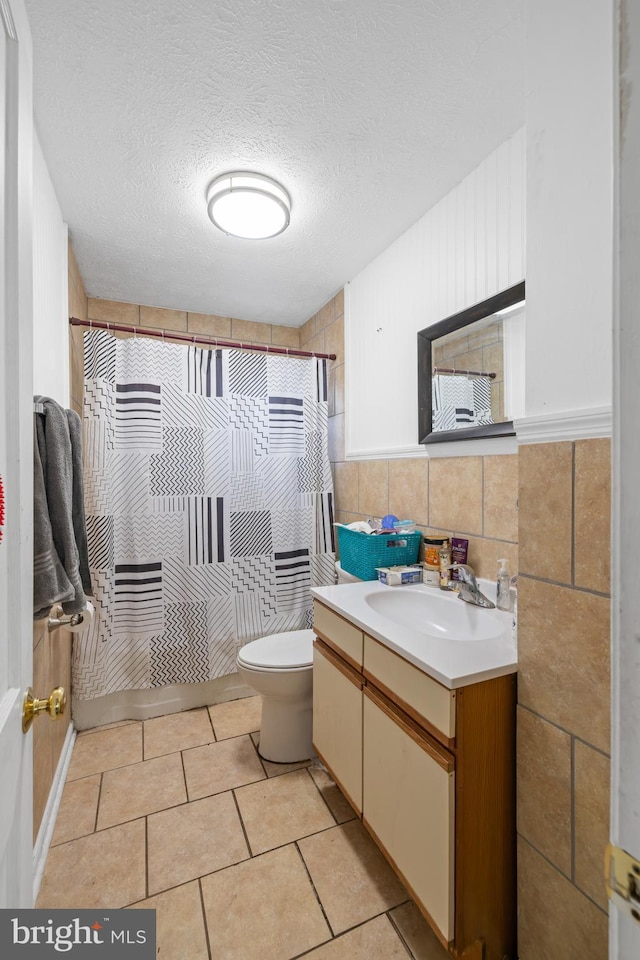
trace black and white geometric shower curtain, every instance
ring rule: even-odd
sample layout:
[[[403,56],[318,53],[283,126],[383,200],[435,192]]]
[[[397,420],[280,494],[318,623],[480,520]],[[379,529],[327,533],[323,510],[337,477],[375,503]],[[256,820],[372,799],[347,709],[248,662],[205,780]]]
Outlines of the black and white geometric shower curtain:
[[[333,490],[327,443],[327,361],[222,349],[208,350],[143,338],[119,339],[103,330],[85,332],[84,433],[84,481],[90,566],[94,586],[96,614],[89,630],[74,637],[73,690],[79,699],[90,699],[118,691],[204,681],[233,672],[237,653],[242,644],[262,635],[309,627],[312,622],[310,587],[334,582]]]

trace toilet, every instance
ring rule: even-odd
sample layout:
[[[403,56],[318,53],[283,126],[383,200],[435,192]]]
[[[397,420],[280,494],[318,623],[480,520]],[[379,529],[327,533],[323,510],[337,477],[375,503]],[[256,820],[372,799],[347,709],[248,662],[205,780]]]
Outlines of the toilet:
[[[314,630],[304,629],[259,637],[242,647],[237,658],[237,669],[244,682],[262,695],[262,713],[260,734],[259,753],[266,760],[282,763],[299,762],[313,757],[312,733],[313,652]],[[343,570],[338,561],[336,571],[338,583],[356,582],[358,578]]]
[[[262,711],[259,752],[264,759],[281,763],[287,763],[305,760],[314,756],[312,744],[312,722],[313,630],[307,629],[264,636],[250,642],[241,648],[237,658],[237,667],[242,680],[262,695]]]

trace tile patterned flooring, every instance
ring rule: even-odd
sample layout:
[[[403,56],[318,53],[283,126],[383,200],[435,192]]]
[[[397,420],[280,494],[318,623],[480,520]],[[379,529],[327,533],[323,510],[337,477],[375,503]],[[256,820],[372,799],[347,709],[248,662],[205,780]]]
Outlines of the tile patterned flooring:
[[[79,734],[76,741],[37,904],[46,908],[149,907],[157,910],[158,955],[167,960],[289,960],[303,956],[318,960],[443,960],[447,955],[320,762],[273,764],[258,757],[260,697],[252,697],[141,722],[128,721]]]

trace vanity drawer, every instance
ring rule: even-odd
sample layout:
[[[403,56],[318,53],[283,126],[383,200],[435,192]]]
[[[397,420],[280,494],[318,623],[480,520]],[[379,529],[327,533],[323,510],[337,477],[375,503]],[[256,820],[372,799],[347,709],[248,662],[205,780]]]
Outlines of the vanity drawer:
[[[358,669],[362,667],[363,659],[363,636],[362,631],[346,620],[320,603],[316,600],[314,604],[314,630],[319,637],[332,647],[343,655],[345,659]]]
[[[366,679],[374,684],[419,723],[445,741],[452,741],[455,737],[456,692],[448,689],[380,643],[367,635],[364,635],[364,674]]]

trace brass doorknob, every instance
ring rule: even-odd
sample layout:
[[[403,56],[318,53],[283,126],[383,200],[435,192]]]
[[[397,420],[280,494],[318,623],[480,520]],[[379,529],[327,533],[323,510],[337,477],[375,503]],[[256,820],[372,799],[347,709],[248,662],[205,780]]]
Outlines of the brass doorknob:
[[[65,711],[67,699],[65,691],[63,687],[56,687],[47,699],[39,699],[34,697],[32,688],[28,688],[24,698],[22,724],[22,728],[24,733],[28,731],[35,717],[44,712],[48,713],[53,720],[57,719],[63,715]]]

